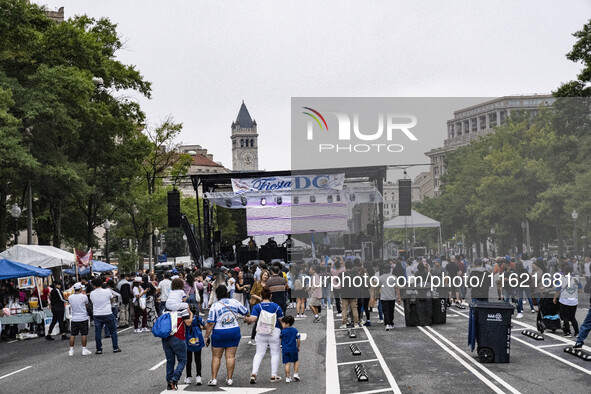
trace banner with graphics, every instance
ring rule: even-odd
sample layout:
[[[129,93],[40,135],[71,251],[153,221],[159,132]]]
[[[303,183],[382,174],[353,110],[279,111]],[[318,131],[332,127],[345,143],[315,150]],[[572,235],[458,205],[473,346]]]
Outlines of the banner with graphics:
[[[342,190],[345,177],[344,173],[339,174],[304,175],[252,178],[243,179],[237,178],[232,178],[232,185],[234,193],[261,192],[272,192],[298,190],[298,191],[324,189],[327,190]]]

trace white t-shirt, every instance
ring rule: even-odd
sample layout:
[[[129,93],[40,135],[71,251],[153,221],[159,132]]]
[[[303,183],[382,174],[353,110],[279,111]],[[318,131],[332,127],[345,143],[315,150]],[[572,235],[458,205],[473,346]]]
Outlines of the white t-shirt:
[[[559,302],[564,305],[570,306],[574,306],[578,305],[578,290],[581,286],[579,280],[576,276],[571,274],[570,281],[564,274],[561,278],[561,286],[556,289],[560,291]]]
[[[103,316],[112,314],[111,305],[111,298],[112,296],[110,290],[106,289],[99,288],[94,290],[90,294],[90,299],[93,304],[93,315],[98,316]]]
[[[86,307],[88,303],[88,299],[87,295],[80,293],[76,293],[69,296],[68,301],[70,303],[72,311],[72,322],[79,322],[88,320],[89,318]]]
[[[227,282],[228,284],[228,292],[235,290],[235,286],[236,280],[232,277],[230,278],[229,278]]]
[[[166,301],[171,290],[171,281],[168,279],[164,279],[159,283],[158,287],[160,290],[160,300],[162,301]]]
[[[236,319],[237,315],[246,315],[248,312],[247,308],[237,300],[226,298],[214,303],[211,307],[209,312],[207,321],[210,323],[215,323],[214,329],[219,330],[231,329],[239,327],[239,323]]]

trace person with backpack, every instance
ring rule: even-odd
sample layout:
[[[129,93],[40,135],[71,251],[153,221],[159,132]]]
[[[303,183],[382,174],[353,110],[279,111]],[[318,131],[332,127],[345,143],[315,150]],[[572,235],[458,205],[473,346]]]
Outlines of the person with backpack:
[[[253,360],[253,367],[250,382],[252,384],[256,383],[259,367],[267,351],[267,347],[270,347],[271,359],[271,382],[277,382],[282,379],[278,374],[278,370],[280,359],[281,335],[281,327],[280,320],[284,315],[280,305],[271,301],[271,290],[266,286],[261,293],[262,301],[252,308],[251,315],[243,318],[248,324],[257,322],[256,349],[256,353]]]
[[[193,313],[189,310],[185,308],[174,311],[174,315],[170,314],[169,321],[171,330],[175,332],[171,335],[161,335],[156,332],[160,328],[159,323],[165,318],[164,313],[155,323],[152,331],[155,336],[161,337],[162,346],[166,357],[166,370],[167,390],[178,390],[178,383],[187,362],[187,351],[186,336],[187,332],[193,323]],[[175,278],[172,282],[171,286],[172,290],[182,290],[184,286],[183,280],[179,278]],[[175,315],[177,319],[176,324],[176,332],[172,328],[172,322],[170,320]],[[185,307],[186,303],[182,305],[178,304],[181,307]],[[175,369],[175,364],[178,360],[178,363]]]
[[[203,320],[199,315],[196,307],[194,304],[190,304],[189,308],[193,316],[192,324],[185,328],[185,339],[187,350],[186,377],[184,381],[185,384],[191,384],[192,372],[191,364],[194,358],[195,362],[196,374],[195,385],[202,385],[201,371],[202,369],[201,356],[201,351],[205,344],[202,333],[202,329],[205,328],[205,324]]]

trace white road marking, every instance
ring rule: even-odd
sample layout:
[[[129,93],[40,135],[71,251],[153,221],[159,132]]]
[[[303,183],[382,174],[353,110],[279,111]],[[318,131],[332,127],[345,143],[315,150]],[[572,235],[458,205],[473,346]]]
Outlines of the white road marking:
[[[18,340],[18,338],[17,340],[13,340],[6,343],[10,343],[8,344],[13,343],[20,341]]]
[[[447,347],[434,336],[423,327],[418,325],[419,330],[420,330],[437,344],[461,364],[489,387],[495,392],[499,394],[503,394],[505,393],[490,380],[484,376],[465,361],[457,354]]]
[[[370,359],[354,361],[347,362],[343,362],[336,364],[339,366],[344,365],[348,365],[362,363],[374,362],[379,361],[377,358],[375,359]]]
[[[383,370],[394,393],[400,394],[401,392],[389,368],[374,341],[369,331],[366,326],[363,326],[363,329],[367,336],[370,344],[374,352],[378,358],[381,366]]]
[[[537,346],[537,348],[543,348],[556,347],[560,346],[564,347],[566,345],[562,343],[558,344],[547,345]]]
[[[591,371],[584,368],[580,366],[551,353],[545,350],[535,346],[519,338],[514,337],[511,339],[513,339],[541,352],[559,361],[563,362],[563,363],[579,370],[589,375],[591,375]]]
[[[1,376],[0,375],[0,380],[15,374],[23,371],[28,369],[32,367],[33,366],[28,366],[23,368],[8,374]]]
[[[480,369],[503,386],[512,393],[516,394],[520,393],[518,390],[506,382],[487,368],[480,364],[472,357],[435,330],[431,327],[424,327],[436,335],[444,342],[470,361]]]
[[[153,371],[157,369],[161,366],[165,364],[166,363],[166,359],[162,361],[155,365],[154,367],[150,368],[150,371]]]
[[[334,320],[331,316],[327,318],[326,331],[326,372],[325,376],[326,382],[326,393],[340,393],[340,386],[337,362],[336,340],[334,324]]]
[[[356,341],[346,342],[336,343],[336,345],[343,345],[354,344],[358,343],[369,342],[369,340],[358,340],[360,341]]]
[[[483,375],[460,357],[459,355],[454,352],[423,327],[418,325],[419,330],[420,330],[438,345],[478,378],[479,379],[494,391],[499,394],[505,394],[502,390],[489,379]],[[404,314],[398,307],[394,310],[403,316]],[[460,353],[464,354],[463,352]]]
[[[565,359],[551,353],[537,346],[531,344],[517,337],[513,336],[512,335],[512,339],[524,344],[564,363],[565,364],[580,370],[584,372],[589,375],[591,375],[591,371],[584,368]],[[565,343],[565,344],[572,345],[572,341],[570,341],[554,334],[548,333],[544,334],[559,340]],[[518,324],[525,328],[528,328],[535,331],[536,329],[528,324],[517,321],[512,321],[512,323]],[[470,318],[466,315],[462,314],[463,317]],[[586,345],[582,348],[588,348]]]
[[[265,393],[267,392],[276,390],[276,388],[263,388],[243,387],[218,387],[222,390],[226,392],[240,394],[254,394]]]
[[[369,394],[386,392],[390,392],[393,390],[390,388],[386,389],[379,389],[367,391],[359,392],[350,393],[353,394]]]
[[[123,329],[119,331],[118,330],[118,334],[128,330],[132,328],[133,327],[130,327]]]
[[[562,342],[566,344],[567,345],[573,345],[573,341],[571,338],[570,340],[566,338],[560,336],[549,332],[545,332],[543,335],[553,338]],[[529,329],[533,331],[537,331],[537,328],[534,327],[526,323],[523,323],[520,321],[512,319],[512,323],[515,324],[519,325],[523,328],[525,328]],[[584,345],[583,348],[584,350],[591,351],[591,347]],[[458,312],[457,313],[466,318],[469,318],[469,316]],[[520,329],[513,329],[516,330],[522,330]]]

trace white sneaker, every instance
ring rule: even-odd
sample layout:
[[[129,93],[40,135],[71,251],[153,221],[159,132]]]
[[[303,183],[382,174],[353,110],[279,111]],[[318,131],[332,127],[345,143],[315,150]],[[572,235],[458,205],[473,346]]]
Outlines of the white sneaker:
[[[300,381],[300,378],[298,374],[296,372],[293,376],[293,380],[297,382]]]
[[[196,379],[195,384],[198,385],[202,385],[202,380],[201,376],[197,376]]]
[[[531,313],[535,313],[537,312],[533,309],[532,308]]]
[[[184,384],[191,384],[191,377],[186,377],[184,380]]]
[[[90,355],[93,353],[87,349],[83,349],[82,351],[82,355],[85,356]]]
[[[384,323],[383,319],[379,319],[381,320],[378,320],[378,323]]]
[[[292,382],[291,378],[288,376],[286,376],[285,381],[287,383],[288,383]]]
[[[252,339],[247,342],[250,346],[251,345],[256,346],[256,340]]]
[[[140,331],[144,332],[148,332],[151,330],[149,329],[146,327],[145,327]]]
[[[232,386],[233,384],[233,379],[227,379],[227,381],[226,381],[228,386]]]
[[[73,356],[74,354],[74,349],[72,348],[70,348],[68,354],[69,356]]]
[[[217,384],[217,379],[211,379],[213,380],[209,380],[208,385],[209,386],[216,386]]]
[[[338,317],[342,317],[342,313],[337,313],[336,315],[337,319]]]
[[[346,329],[347,327],[347,325],[345,324],[343,324],[338,328],[342,329]]]
[[[141,329],[134,329],[134,333],[140,333],[141,331]]]
[[[518,319],[519,319],[523,318],[523,314],[522,313],[518,313],[516,317]]]

